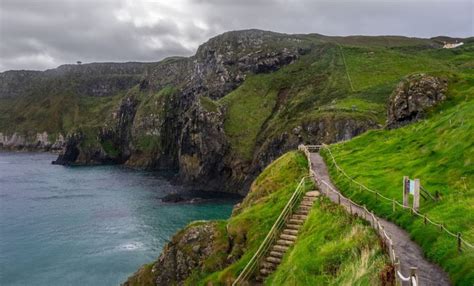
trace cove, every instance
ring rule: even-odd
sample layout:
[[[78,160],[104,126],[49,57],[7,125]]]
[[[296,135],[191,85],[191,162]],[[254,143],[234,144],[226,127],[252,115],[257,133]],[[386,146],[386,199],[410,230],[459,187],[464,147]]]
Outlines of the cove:
[[[165,244],[177,230],[194,220],[224,219],[230,216],[235,199],[224,199],[196,204],[164,204],[159,199],[179,188],[170,184],[168,180],[156,173],[137,171],[117,166],[67,167],[49,164],[56,156],[48,153],[0,153],[0,285],[118,285],[122,282],[142,265],[156,259]]]

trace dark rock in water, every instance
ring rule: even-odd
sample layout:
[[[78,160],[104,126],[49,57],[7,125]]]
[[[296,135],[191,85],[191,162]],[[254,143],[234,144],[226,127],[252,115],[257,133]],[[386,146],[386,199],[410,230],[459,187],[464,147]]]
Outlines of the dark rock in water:
[[[80,153],[80,151],[78,147],[79,143],[82,141],[83,137],[81,133],[76,133],[69,135],[66,140],[66,145],[65,143],[64,151],[60,154],[59,154],[57,159],[54,161],[52,161],[52,164],[63,165],[68,165],[76,161]]]
[[[185,198],[181,195],[177,193],[172,193],[167,195],[161,199],[162,202],[173,203],[181,202],[185,201]]]
[[[387,128],[396,128],[418,120],[418,119],[422,118],[428,109],[436,105],[437,103],[446,99],[447,85],[447,80],[436,77],[423,74],[416,74],[418,75],[413,75],[404,80],[399,84],[390,97],[388,109]]]

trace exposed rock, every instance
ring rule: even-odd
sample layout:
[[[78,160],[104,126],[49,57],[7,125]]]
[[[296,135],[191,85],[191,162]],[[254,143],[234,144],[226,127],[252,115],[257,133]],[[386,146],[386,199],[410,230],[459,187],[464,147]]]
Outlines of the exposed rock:
[[[348,140],[370,129],[375,129],[380,127],[375,120],[367,119],[363,120],[357,119],[342,115],[332,115],[322,117],[316,120],[305,123],[292,129],[292,132],[284,132],[276,137],[267,139],[256,152],[249,173],[245,179],[243,190],[247,189],[255,176],[259,173],[271,162],[288,151],[296,149],[301,144],[315,144],[316,141],[319,144],[323,143],[328,144]]]
[[[189,226],[174,236],[171,241],[165,247],[157,262],[152,269],[156,276],[156,285],[184,285],[184,281],[193,271],[202,267],[206,259],[214,252],[218,250],[214,246],[217,230],[214,222],[207,222],[203,223],[199,223]]]
[[[53,151],[58,151],[62,149],[65,144],[65,140],[62,134],[58,134],[55,138],[49,134],[45,130],[45,132],[28,135],[20,134],[16,132],[10,135],[7,135],[0,132],[0,149],[21,150],[30,150]],[[53,137],[54,139],[50,138]]]
[[[413,75],[399,83],[399,84],[393,92],[390,98],[388,106],[387,128],[396,128],[417,120],[423,117],[427,110],[446,98],[447,86],[447,80],[437,77],[421,74]]]
[[[160,200],[163,202],[175,203],[184,201],[185,199],[184,197],[177,193],[172,193],[168,194]]]
[[[84,136],[80,133],[73,133],[75,134],[71,134],[67,137],[63,152],[60,154],[56,160],[51,163],[55,164],[66,165],[71,164],[77,161],[80,152],[79,148],[79,144],[80,144]]]

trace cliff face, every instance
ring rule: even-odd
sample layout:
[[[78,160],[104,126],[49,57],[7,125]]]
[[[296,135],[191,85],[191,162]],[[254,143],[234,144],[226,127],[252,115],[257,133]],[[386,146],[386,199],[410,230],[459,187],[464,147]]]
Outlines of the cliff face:
[[[57,164],[125,164],[136,168],[176,170],[181,181],[201,190],[236,192],[245,194],[253,178],[268,164],[280,155],[302,143],[330,143],[351,138],[369,129],[378,127],[377,118],[369,114],[336,111],[323,113],[319,108],[349,93],[345,78],[341,76],[340,55],[336,46],[325,37],[314,35],[290,35],[254,30],[223,33],[201,45],[194,56],[187,58],[177,57],[169,58],[157,63],[144,63],[68,65],[43,72],[12,71],[0,74],[0,95],[6,103],[12,102],[16,109],[6,120],[28,130],[34,125],[39,133],[46,131],[51,134],[66,133],[63,153],[58,157]],[[36,104],[51,111],[47,121],[36,126],[36,122],[45,114],[30,107]],[[10,128],[9,124],[2,125],[0,114],[0,132]],[[33,114],[27,117],[19,116],[22,112]],[[40,103],[34,103],[36,98],[41,98]],[[18,130],[10,130],[9,135]]]

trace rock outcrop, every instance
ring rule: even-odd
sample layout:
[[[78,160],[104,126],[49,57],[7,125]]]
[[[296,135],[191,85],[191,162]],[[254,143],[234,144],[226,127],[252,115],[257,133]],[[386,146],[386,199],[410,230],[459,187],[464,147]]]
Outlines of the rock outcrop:
[[[226,256],[222,255],[229,249],[229,243],[225,239],[225,229],[216,222],[195,222],[185,228],[173,236],[170,242],[164,248],[159,258],[153,265],[151,269],[141,269],[127,280],[123,285],[145,285],[145,283],[138,283],[138,280],[147,277],[153,285],[184,285],[185,280],[195,271],[211,272],[216,270],[225,265]],[[222,257],[218,260],[214,259],[217,255]],[[212,255],[213,257],[212,261],[207,261]],[[143,272],[147,273],[145,276]]]
[[[7,135],[1,132],[0,133],[0,149],[15,150],[30,150],[53,151],[58,151],[62,150],[65,145],[66,140],[65,140],[64,136],[60,133],[55,136],[51,136],[46,132],[39,133],[27,135],[20,134],[16,132],[10,135]]]
[[[418,74],[411,76],[399,83],[399,84],[391,95],[388,106],[387,124],[387,128],[396,128],[417,120],[423,117],[427,110],[442,101],[446,99],[447,86],[447,80],[441,78],[423,74]]]

